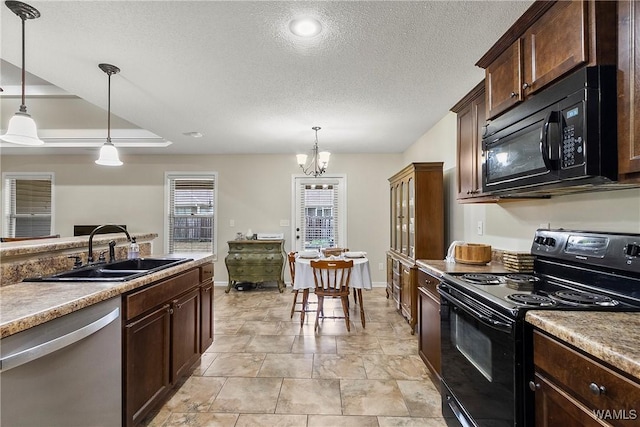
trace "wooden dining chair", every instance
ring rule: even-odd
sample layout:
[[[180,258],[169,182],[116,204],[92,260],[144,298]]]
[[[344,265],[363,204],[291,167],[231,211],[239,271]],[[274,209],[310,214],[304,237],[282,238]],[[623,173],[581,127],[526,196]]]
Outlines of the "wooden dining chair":
[[[335,260],[312,260],[310,264],[313,270],[315,286],[314,291],[318,299],[318,305],[316,313],[316,318],[314,330],[317,330],[319,326],[319,318],[344,318],[347,329],[350,333],[350,325],[348,299],[350,291],[349,284],[351,273],[353,266],[353,261]],[[344,316],[325,316],[324,311],[324,297],[340,297]]]
[[[333,248],[326,248],[322,249],[322,252],[324,257],[335,256],[340,256],[342,253],[350,251],[349,250],[348,248],[331,247]]]
[[[294,288],[295,276],[295,261],[297,252],[289,252],[287,256],[291,279],[291,284]],[[296,309],[296,304],[303,304],[297,302],[298,294],[298,290],[294,289],[293,292],[294,295],[290,318],[293,318],[294,311],[295,312],[301,311]]]

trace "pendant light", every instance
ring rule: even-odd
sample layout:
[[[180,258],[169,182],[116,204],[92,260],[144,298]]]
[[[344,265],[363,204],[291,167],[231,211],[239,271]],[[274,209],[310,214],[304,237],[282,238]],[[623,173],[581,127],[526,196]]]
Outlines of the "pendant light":
[[[111,87],[110,83],[111,75],[118,73],[120,69],[113,65],[102,63],[98,65],[100,69],[108,75],[108,114],[107,137],[105,144],[101,148],[99,158],[95,162],[96,164],[108,166],[119,166],[124,163],[119,158],[117,149],[113,144],[111,140],[110,133],[110,87]]]
[[[40,17],[40,12],[30,5],[17,1],[5,1],[6,6],[22,20],[22,65],[21,84],[22,88],[21,103],[19,110],[10,120],[5,134],[0,137],[1,140],[14,144],[30,146],[42,145],[44,142],[38,138],[36,124],[32,117],[27,113],[27,108],[25,102],[25,23],[26,19],[35,19]]]

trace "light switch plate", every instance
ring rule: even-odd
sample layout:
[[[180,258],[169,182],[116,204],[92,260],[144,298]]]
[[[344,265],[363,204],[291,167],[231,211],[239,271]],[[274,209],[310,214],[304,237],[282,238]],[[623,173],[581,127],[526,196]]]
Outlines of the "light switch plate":
[[[479,235],[483,235],[484,229],[483,221],[478,221],[477,224],[477,234]]]

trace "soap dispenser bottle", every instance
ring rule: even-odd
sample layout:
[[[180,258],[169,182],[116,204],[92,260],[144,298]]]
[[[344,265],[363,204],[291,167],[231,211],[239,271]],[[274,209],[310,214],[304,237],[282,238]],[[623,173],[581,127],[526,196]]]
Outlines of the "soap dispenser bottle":
[[[140,250],[135,237],[132,237],[128,252],[128,259],[134,259],[139,258],[139,254]]]

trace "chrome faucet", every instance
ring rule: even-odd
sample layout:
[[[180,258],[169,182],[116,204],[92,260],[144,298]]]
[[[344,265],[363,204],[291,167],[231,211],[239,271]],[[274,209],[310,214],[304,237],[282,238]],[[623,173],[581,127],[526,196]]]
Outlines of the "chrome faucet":
[[[111,224],[104,224],[106,225],[101,225],[97,227],[91,232],[89,236],[88,247],[88,254],[87,263],[89,264],[94,261],[93,256],[93,238],[96,233],[100,230],[109,227],[117,228],[118,229],[126,234],[128,240],[131,241],[131,237],[127,230],[119,225]],[[110,261],[111,263],[111,256]],[[111,244],[110,247],[111,249]]]

